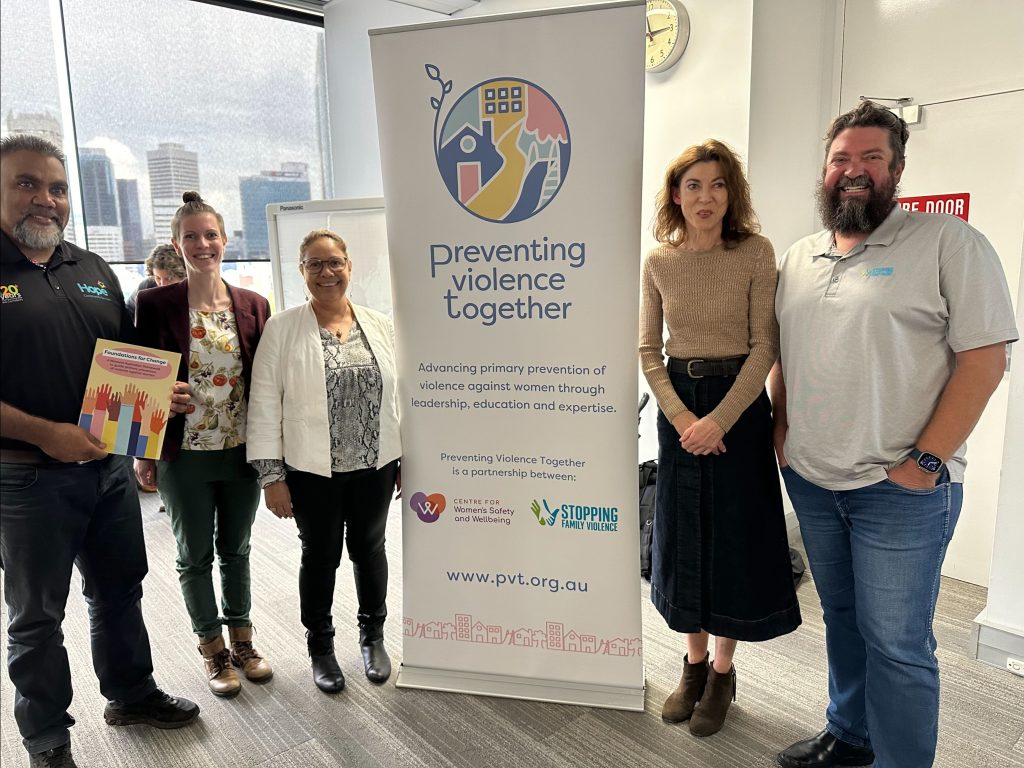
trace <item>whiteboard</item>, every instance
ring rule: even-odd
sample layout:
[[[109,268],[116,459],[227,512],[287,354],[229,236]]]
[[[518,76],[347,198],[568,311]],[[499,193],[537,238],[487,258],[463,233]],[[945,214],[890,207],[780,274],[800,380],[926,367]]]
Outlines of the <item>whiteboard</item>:
[[[300,243],[306,234],[315,229],[326,228],[336,232],[346,243],[353,270],[347,294],[351,302],[392,315],[391,285],[383,198],[360,198],[268,204],[266,210],[274,287],[272,302],[275,312],[306,302],[305,284],[298,267]]]

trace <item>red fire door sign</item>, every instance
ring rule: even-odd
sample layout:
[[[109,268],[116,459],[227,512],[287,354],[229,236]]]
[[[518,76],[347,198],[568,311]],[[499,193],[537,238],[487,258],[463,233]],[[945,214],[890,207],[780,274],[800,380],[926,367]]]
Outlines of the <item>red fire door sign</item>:
[[[970,193],[953,193],[949,194],[909,197],[898,197],[898,203],[905,209],[909,211],[935,213],[943,213],[956,216],[967,222],[968,220],[970,197]]]

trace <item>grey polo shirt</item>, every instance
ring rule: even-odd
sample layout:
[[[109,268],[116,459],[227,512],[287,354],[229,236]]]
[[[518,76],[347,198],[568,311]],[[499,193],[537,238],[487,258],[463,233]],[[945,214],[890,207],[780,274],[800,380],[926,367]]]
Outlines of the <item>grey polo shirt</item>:
[[[781,336],[781,356],[787,391],[788,434],[785,446],[786,461],[805,479],[830,490],[848,490],[884,481],[887,469],[908,455],[932,415],[955,365],[955,353],[1019,338],[1009,291],[999,258],[985,236],[958,218],[941,214],[910,213],[896,205],[884,222],[862,243],[840,258],[832,252],[832,232],[823,231],[798,241],[781,257],[776,307]],[[952,481],[963,482],[966,446],[961,446],[948,464]]]

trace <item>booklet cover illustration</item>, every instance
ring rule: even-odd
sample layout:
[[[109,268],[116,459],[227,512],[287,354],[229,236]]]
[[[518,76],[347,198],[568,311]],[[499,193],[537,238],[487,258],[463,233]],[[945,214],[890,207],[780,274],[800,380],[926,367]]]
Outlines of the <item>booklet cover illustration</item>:
[[[160,456],[180,357],[179,353],[171,352],[100,339],[96,345],[78,425],[103,442],[110,453],[155,459]]]

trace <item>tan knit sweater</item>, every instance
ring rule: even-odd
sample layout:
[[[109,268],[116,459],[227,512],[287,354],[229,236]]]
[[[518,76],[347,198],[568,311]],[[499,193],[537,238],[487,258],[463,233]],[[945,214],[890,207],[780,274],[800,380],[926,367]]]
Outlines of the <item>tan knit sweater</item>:
[[[722,245],[707,251],[688,251],[663,245],[652,250],[645,259],[642,274],[642,298],[639,347],[641,367],[662,411],[670,421],[687,410],[673,389],[663,358],[663,323],[669,328],[664,350],[669,356],[679,358],[721,358],[749,355],[725,399],[708,415],[728,433],[743,412],[757,397],[778,354],[778,328],[774,308],[777,274],[773,249],[768,239],[754,234],[735,248],[727,250]]]

